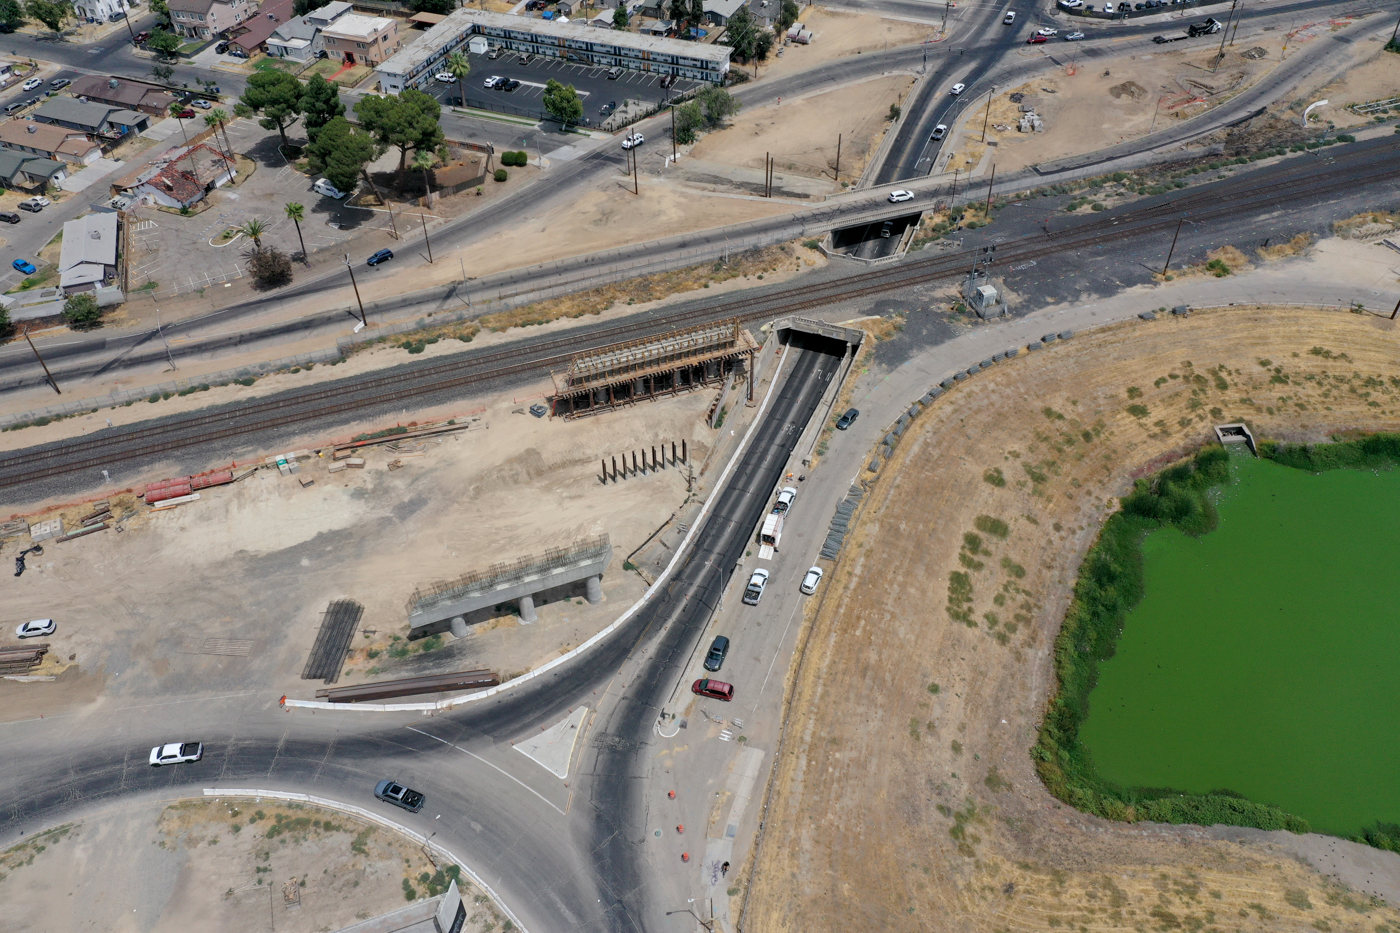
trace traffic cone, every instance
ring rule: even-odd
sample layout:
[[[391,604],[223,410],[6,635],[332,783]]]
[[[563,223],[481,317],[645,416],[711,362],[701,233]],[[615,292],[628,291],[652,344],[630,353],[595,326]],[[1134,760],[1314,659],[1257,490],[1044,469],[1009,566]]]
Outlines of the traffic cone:
[[[674,800],[676,796],[675,792],[675,790],[668,791],[668,798]]]
[[[684,834],[684,824],[677,824],[676,830],[678,834]]]
[[[681,857],[683,862],[687,862],[691,859],[688,852],[683,852]]]

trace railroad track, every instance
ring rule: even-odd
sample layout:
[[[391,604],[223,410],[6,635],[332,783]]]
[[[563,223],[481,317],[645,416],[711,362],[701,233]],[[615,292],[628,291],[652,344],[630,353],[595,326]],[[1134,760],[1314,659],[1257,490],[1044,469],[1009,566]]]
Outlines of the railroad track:
[[[413,402],[430,395],[563,368],[575,354],[626,339],[635,339],[713,320],[736,319],[749,323],[899,289],[930,284],[961,275],[975,249],[915,258],[895,266],[873,269],[833,281],[812,283],[763,296],[730,298],[700,310],[679,311],[642,321],[626,321],[582,334],[566,335],[424,364],[405,373],[402,368],[356,380],[342,380],[219,409],[25,450],[0,459],[0,489],[13,490],[28,483],[112,467],[161,452],[242,439],[253,433],[348,417],[357,412]],[[1303,158],[1245,178],[1235,185],[1196,191],[1120,215],[1093,220],[1059,232],[1024,237],[997,244],[999,262],[1024,261],[1085,249],[1172,229],[1183,215],[1196,223],[1258,211],[1303,193],[1312,199],[1400,177],[1400,158],[1377,159],[1376,146],[1347,146],[1318,159]]]

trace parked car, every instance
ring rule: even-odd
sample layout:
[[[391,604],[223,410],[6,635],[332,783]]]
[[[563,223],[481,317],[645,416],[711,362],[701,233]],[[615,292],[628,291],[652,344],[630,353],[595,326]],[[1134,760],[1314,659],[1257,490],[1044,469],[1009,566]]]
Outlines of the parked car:
[[[524,53],[519,57],[518,63],[522,65],[529,64],[532,60],[534,56],[530,53]]]
[[[230,43],[226,41],[221,41],[216,45],[215,50],[216,54],[225,54],[229,49]]]
[[[1048,37],[1038,34],[1030,36],[1027,40],[1027,44],[1039,44],[1048,42]]]
[[[316,180],[312,185],[312,189],[319,194],[338,200],[345,198],[347,194],[341,191],[324,178]]]
[[[900,189],[891,192],[888,199],[891,203],[899,203],[912,200],[915,196],[913,192],[906,190]]]
[[[615,80],[621,77],[625,70],[619,66],[614,66],[607,71],[607,78],[610,80]]]
[[[600,108],[599,112],[600,116],[606,116],[615,109],[614,105],[611,103],[605,103]]]
[[[421,810],[425,799],[422,793],[412,790],[401,784],[388,780],[383,780],[377,783],[374,793],[377,798],[403,808],[411,812],[417,812]]]
[[[640,145],[646,141],[644,137],[641,133],[635,132],[624,138],[621,148],[630,149]]]
[[[1077,41],[1082,40],[1086,37],[1084,33],[1076,31],[1065,35],[1063,38],[1067,41]]]
[[[449,72],[440,72],[435,74],[434,79],[435,80],[442,83],[449,84],[455,83],[457,79]]]
[[[44,205],[38,202],[37,198],[31,198],[20,202],[18,206],[20,210],[28,212],[37,213],[43,210]]]
[[[1036,34],[1047,37],[1055,37],[1058,33],[1058,29],[1051,27],[1044,27],[1038,30]]]
[[[0,221],[12,224],[18,224],[22,219],[18,213],[10,212],[0,212]]]
[[[959,96],[965,89],[966,85],[963,83],[956,83],[951,87],[949,92],[951,96]]]
[[[520,80],[513,79],[508,79],[504,84],[501,89],[507,92],[515,91],[521,84]]]
[[[880,236],[883,238],[887,238],[891,236],[892,232],[893,220],[886,220],[882,225],[880,232]]]
[[[213,104],[209,101],[204,99],[197,99],[192,102],[192,106],[205,110],[210,110],[213,108]]]
[[[51,619],[39,619],[24,623],[17,627],[16,636],[21,639],[25,638],[52,635],[56,630],[56,623]]]
[[[742,602],[749,605],[757,605],[761,598],[769,578],[768,570],[758,569],[751,575],[742,598]]]
[[[789,510],[795,498],[798,490],[794,487],[789,486],[780,488],[774,508],[770,511],[775,514],[784,514]]]
[[[937,141],[943,139],[946,135],[948,131],[948,126],[944,124],[938,124],[934,129],[930,137],[931,141]]]
[[[849,428],[859,416],[860,412],[855,408],[850,408],[837,420],[836,427],[839,430],[845,430]]]
[[[1084,6],[1083,0],[1057,0],[1060,7],[1067,9],[1077,9]]]
[[[392,259],[394,254],[391,250],[386,248],[378,251],[371,255],[367,261],[367,265],[372,266],[376,266]]]
[[[194,110],[187,107],[173,114],[178,118],[183,119],[189,119],[193,118],[197,115]]]
[[[536,403],[530,406],[530,414],[534,415],[537,418],[542,418],[549,413],[549,407],[536,402]]]
[[[35,195],[30,199],[42,207],[50,206],[53,202],[48,198],[41,195]]]
[[[673,74],[667,74],[659,83],[659,87],[662,89],[668,89],[676,83],[677,76]]]
[[[13,268],[26,275],[32,275],[37,271],[36,266],[32,263],[23,259],[17,259],[12,262]]]
[[[147,41],[150,37],[150,31],[140,31],[134,37],[134,43],[138,45]],[[220,43],[224,45],[224,50],[219,50],[220,54],[227,49],[227,43]]]
[[[806,573],[800,586],[800,591],[805,594],[810,595],[814,594],[824,574],[822,568],[813,565]]]
[[[487,54],[488,59],[495,60],[501,55],[503,51],[501,47],[493,47]]]
[[[202,758],[203,752],[202,742],[184,742],[157,746],[152,749],[149,758],[149,763],[153,766],[157,766],[198,761]]]
[[[499,83],[504,83],[505,79],[500,76],[488,76],[483,82],[483,87],[486,89],[494,89]]]
[[[698,695],[725,701],[732,701],[734,694],[734,687],[730,684],[706,678],[693,681],[692,692]]]
[[[716,636],[708,652],[703,664],[705,671],[716,672],[720,670],[727,654],[730,644],[729,638],[723,636]]]
[[[4,111],[7,115],[19,110],[23,108],[26,104],[22,101],[14,101],[5,106]]]
[[[31,91],[39,87],[42,83],[42,79],[35,77],[24,82],[21,88],[25,91]]]
[[[50,87],[56,90],[69,86],[71,84],[71,80],[64,78],[58,78],[50,81]]]

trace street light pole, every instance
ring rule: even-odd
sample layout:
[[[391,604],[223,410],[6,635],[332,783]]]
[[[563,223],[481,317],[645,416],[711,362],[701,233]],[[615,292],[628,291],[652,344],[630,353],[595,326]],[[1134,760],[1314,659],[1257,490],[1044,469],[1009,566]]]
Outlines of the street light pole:
[[[989,92],[986,108],[986,112],[984,116],[984,125],[981,139],[982,143],[986,141],[986,135],[989,119],[991,101],[997,87],[993,86]]]
[[[353,272],[353,268],[351,264],[348,252],[344,257],[344,263],[350,275],[360,312],[362,327],[367,327],[367,320],[362,301]]]
[[[1177,229],[1174,235],[1173,239],[1162,273],[1164,277],[1166,276],[1175,246],[1181,229],[1184,222],[1184,216],[1179,221]]]

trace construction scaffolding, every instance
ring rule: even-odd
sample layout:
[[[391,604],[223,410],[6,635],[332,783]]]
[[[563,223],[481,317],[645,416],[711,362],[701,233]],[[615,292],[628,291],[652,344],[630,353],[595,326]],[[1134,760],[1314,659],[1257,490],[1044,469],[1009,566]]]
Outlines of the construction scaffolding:
[[[753,355],[760,346],[736,319],[608,346],[573,358],[567,371],[553,374],[555,393],[552,401],[554,414],[574,418],[657,397],[701,387],[724,378],[737,368],[737,361],[748,355],[747,372],[752,372]]]

